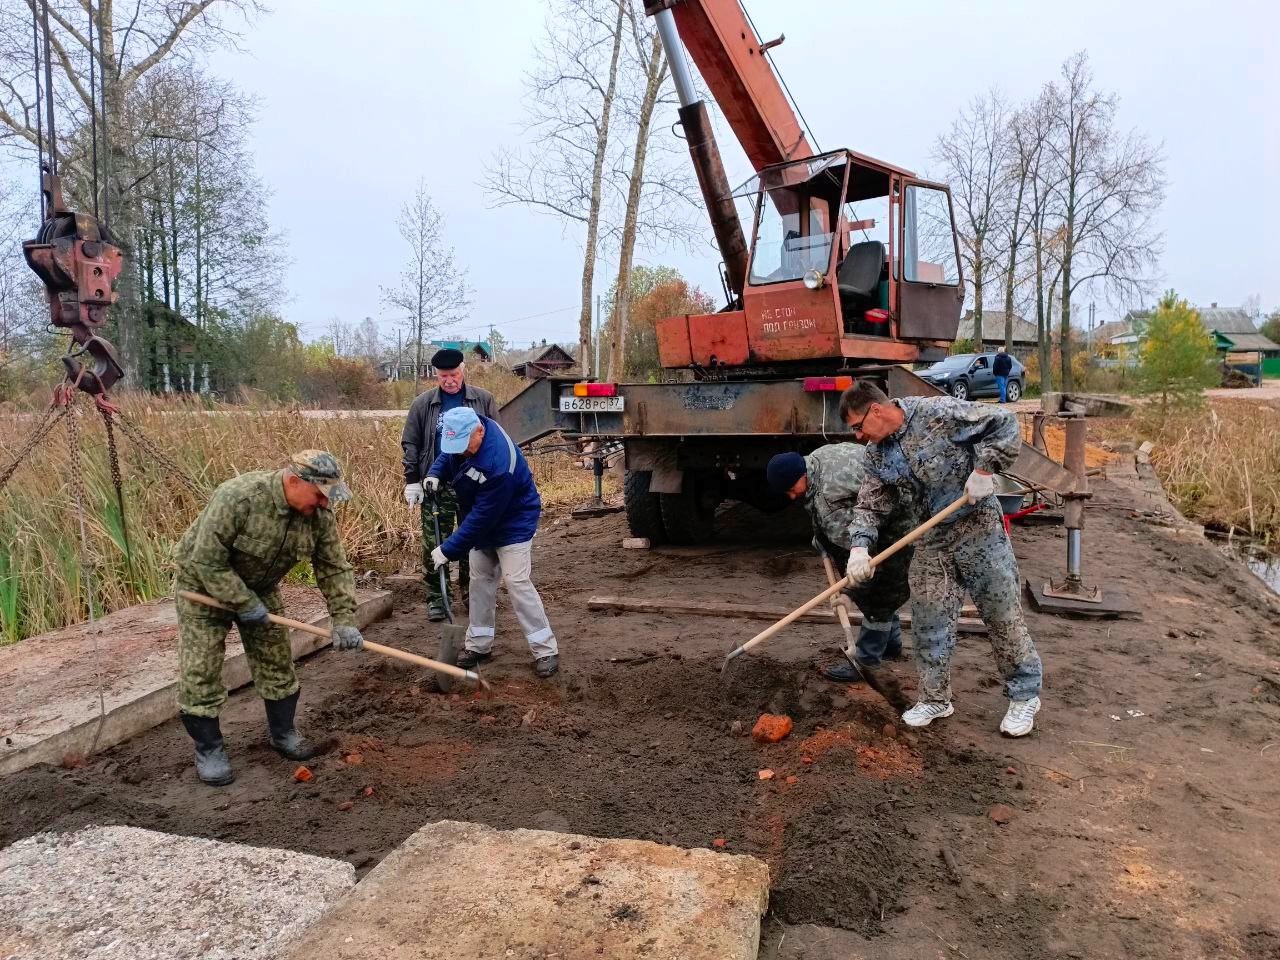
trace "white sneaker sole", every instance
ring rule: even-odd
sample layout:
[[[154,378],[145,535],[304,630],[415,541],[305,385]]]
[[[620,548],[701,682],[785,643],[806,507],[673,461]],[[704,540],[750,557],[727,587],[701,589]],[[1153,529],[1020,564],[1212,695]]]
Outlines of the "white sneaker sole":
[[[1024,730],[1013,730],[1006,726],[1006,721],[1002,720],[999,729],[1001,734],[1007,737],[1014,738],[1019,738],[1030,734],[1034,728],[1035,718],[1039,711],[1040,707],[1038,705],[1032,715],[1031,721]]]
[[[954,706],[949,703],[944,711],[922,720],[909,720],[904,712],[902,719],[905,724],[910,727],[917,728],[927,727],[935,720],[950,717],[954,712]]]

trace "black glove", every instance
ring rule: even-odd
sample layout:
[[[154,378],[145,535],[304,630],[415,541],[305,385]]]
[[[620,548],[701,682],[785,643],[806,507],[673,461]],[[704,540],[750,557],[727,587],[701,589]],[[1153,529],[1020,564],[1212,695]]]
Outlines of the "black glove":
[[[269,624],[269,612],[265,604],[258,600],[254,604],[245,610],[238,612],[235,617],[240,626],[260,627]]]
[[[333,629],[332,634],[334,648],[338,650],[353,650],[360,649],[363,644],[363,638],[361,633],[355,626],[338,626]]]

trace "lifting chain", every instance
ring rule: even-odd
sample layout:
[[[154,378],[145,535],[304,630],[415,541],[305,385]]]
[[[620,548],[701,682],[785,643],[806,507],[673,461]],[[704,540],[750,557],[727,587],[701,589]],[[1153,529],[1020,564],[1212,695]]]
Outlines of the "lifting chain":
[[[143,432],[140,428],[121,413],[115,412],[114,417],[121,429],[130,440],[181,481],[197,496],[203,496],[207,493],[202,484],[185,469],[154,444]]]
[[[119,511],[124,548],[130,583],[135,583],[131,547],[122,478],[111,410],[100,403],[96,407],[102,418],[106,435],[110,473]]]
[[[50,405],[46,410],[41,420],[22,445],[11,463],[0,474],[0,491],[2,491],[17,469],[26,459],[40,442],[44,440],[58,422],[68,415],[69,408],[65,406],[59,408],[56,403]]]
[[[70,460],[70,482],[76,506],[80,548],[80,562],[87,600],[89,634],[92,638],[99,705],[99,717],[93,740],[86,754],[91,755],[95,752],[105,720],[105,698],[101,654],[95,611],[96,589],[93,559],[89,547],[85,516],[86,494],[83,482],[78,401],[79,393],[67,392],[64,414],[68,414],[67,426]]]

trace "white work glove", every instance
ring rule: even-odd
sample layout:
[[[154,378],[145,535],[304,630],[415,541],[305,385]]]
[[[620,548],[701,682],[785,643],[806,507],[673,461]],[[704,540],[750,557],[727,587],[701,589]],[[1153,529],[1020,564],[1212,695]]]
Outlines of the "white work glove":
[[[424,490],[421,482],[406,484],[404,488],[404,497],[408,506],[413,507],[420,505],[423,501],[424,497]]]
[[[443,551],[441,546],[436,546],[431,553],[431,559],[434,565],[438,568],[445,565],[449,562]]]
[[[438,492],[440,485],[440,479],[435,476],[428,476],[423,482],[425,489],[432,494],[434,494]]]
[[[355,626],[339,626],[332,631],[333,643],[334,648],[338,650],[353,650],[360,649],[363,644],[363,638],[361,632]]]
[[[980,500],[995,493],[994,478],[993,474],[983,472],[975,469],[967,479],[964,490],[970,504],[976,503]]]
[[[846,572],[850,582],[850,586],[857,586],[871,579],[875,570],[871,565],[869,552],[867,548],[858,545],[850,551]]]

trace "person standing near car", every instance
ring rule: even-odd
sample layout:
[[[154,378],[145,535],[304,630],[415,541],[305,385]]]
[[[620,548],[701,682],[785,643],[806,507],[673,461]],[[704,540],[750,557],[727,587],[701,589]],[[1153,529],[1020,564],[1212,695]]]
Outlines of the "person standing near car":
[[[993,361],[992,371],[999,390],[999,403],[1007,403],[1008,384],[1013,365],[1012,358],[1007,354],[1005,346],[1000,346]]]
[[[402,435],[404,485],[404,497],[410,508],[417,506],[420,510],[422,541],[422,566],[428,601],[428,620],[438,622],[446,619],[445,600],[432,554],[436,547],[430,504],[425,502],[423,481],[440,452],[439,434],[442,416],[452,409],[464,407],[487,419],[497,420],[498,412],[494,396],[487,391],[464,382],[465,366],[463,352],[452,348],[445,348],[436,352],[430,360],[438,378],[436,387],[421,394],[411,404]],[[440,510],[441,537],[448,538],[459,525],[458,502],[452,487],[445,487],[437,493]],[[459,585],[465,591],[469,579],[468,561],[465,554],[460,558]]]

